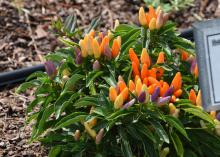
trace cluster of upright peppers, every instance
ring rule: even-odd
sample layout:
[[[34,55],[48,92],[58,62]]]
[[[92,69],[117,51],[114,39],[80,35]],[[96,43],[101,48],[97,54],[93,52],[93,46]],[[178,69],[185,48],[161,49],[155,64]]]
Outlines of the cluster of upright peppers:
[[[77,52],[76,57],[76,63],[82,63],[78,61],[82,59],[80,58],[85,58],[89,56],[93,57],[97,60],[93,63],[95,64],[98,64],[98,61],[102,55],[104,57],[108,60],[112,60],[110,59],[115,58],[119,55],[121,46],[121,37],[119,36],[115,39],[113,41],[111,47],[110,46],[110,36],[102,32],[99,32],[97,36],[94,30],[93,29],[90,33],[85,35],[84,39],[80,40],[79,43],[80,49],[79,51],[75,51]],[[92,66],[96,69],[96,65]]]
[[[144,9],[142,6],[139,10],[139,21],[141,25],[150,29],[151,30],[159,29],[166,23],[168,19],[168,15],[167,13],[163,13],[163,10],[162,12],[161,7],[158,7],[156,11],[155,10],[152,6],[149,6],[149,12],[145,13]]]
[[[177,114],[178,111],[173,104],[182,93],[182,79],[180,71],[176,74],[172,81],[170,85],[162,79],[164,70],[161,66],[156,68],[152,65],[152,61],[146,49],[147,48],[143,48],[140,58],[140,62],[137,55],[131,47],[129,50],[129,55],[131,62],[132,66],[132,70],[134,81],[130,80],[127,87],[126,83],[124,82],[122,78],[118,80],[117,87],[109,87],[109,98],[114,104],[115,109],[123,108],[127,108],[134,104],[136,100],[140,103],[146,103],[150,101],[154,103],[159,106],[162,106],[167,103],[171,103],[169,105],[171,114]],[[157,59],[156,64],[160,64],[164,63],[165,57],[163,52],[160,52]],[[132,99],[131,100],[132,96],[129,97],[129,91],[133,93],[137,97]]]

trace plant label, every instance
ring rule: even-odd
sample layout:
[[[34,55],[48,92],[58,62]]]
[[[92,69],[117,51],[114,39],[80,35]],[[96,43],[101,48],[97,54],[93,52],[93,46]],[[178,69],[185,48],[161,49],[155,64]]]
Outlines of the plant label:
[[[214,20],[209,20],[204,22],[200,22],[196,23],[193,25],[194,37],[196,45],[197,60],[198,64],[199,72],[199,82],[201,90],[202,96],[202,103],[205,110],[208,111],[220,110],[220,19],[216,19]]]

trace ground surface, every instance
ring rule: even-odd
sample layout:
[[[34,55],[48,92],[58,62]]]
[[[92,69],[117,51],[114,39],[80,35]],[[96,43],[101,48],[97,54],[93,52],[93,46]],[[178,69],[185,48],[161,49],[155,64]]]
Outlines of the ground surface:
[[[137,23],[137,14],[139,6],[144,5],[144,4],[137,0],[65,0],[33,0],[35,1],[25,0],[23,4],[21,0],[15,0],[11,1],[7,0],[0,0],[0,72],[12,70],[41,63],[43,59],[43,55],[54,50],[58,46],[60,46],[50,28],[51,20],[59,17],[63,18],[72,13],[77,14],[78,21],[77,22],[79,26],[83,26],[88,25],[92,18],[98,15],[102,14],[102,20],[101,27],[106,28],[112,28],[114,19],[118,19],[122,23],[126,23],[130,22]],[[15,88],[0,88],[0,156],[45,156],[46,154],[45,150],[41,148],[38,143],[28,144],[28,140],[31,130],[31,126],[25,126],[25,109],[29,99],[30,101],[32,91],[29,91],[29,96],[22,96],[14,94]],[[217,0],[196,0],[194,6],[177,13],[171,15],[171,18],[177,22],[179,28],[187,28],[196,20],[206,19],[220,16],[220,11]],[[25,12],[19,11],[19,8],[25,8]]]

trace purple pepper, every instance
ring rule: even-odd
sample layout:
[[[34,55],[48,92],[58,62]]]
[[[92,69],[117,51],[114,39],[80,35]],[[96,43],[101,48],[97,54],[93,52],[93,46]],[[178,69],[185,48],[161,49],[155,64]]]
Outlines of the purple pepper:
[[[135,103],[135,99],[133,99],[128,102],[121,108],[126,109],[127,109]]]
[[[159,96],[160,92],[160,87],[156,87],[156,88],[151,96],[151,100],[152,102],[156,102]]]
[[[76,56],[76,61],[75,59],[76,64],[81,64],[82,62],[82,57],[81,52],[79,48],[75,48]]]
[[[100,68],[100,64],[98,60],[96,60],[93,64],[93,70],[99,70]]]
[[[194,59],[191,64],[190,71],[192,75],[194,72],[195,67],[197,63],[196,60],[197,59]]]
[[[168,90],[167,90],[163,96],[164,97],[171,96],[173,94],[174,90],[174,86],[172,85],[171,85]]]
[[[144,103],[146,99],[146,92],[144,91],[142,91],[139,96],[138,99],[138,100],[140,103]]]
[[[56,75],[57,72],[56,67],[52,61],[47,61],[44,63],[46,72],[49,77],[52,78]]]
[[[218,112],[216,116],[216,119],[220,121],[220,112]]]
[[[157,100],[157,104],[158,106],[162,106],[170,101],[171,97],[172,96],[167,96],[165,97],[161,97]]]
[[[105,45],[104,50],[104,55],[108,58],[106,59],[111,60],[112,56],[112,53],[110,48],[109,45]]]

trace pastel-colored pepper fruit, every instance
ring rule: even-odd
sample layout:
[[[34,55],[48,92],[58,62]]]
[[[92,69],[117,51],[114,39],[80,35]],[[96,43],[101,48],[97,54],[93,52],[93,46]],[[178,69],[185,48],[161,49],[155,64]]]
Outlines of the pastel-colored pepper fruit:
[[[178,90],[174,92],[174,94],[176,97],[180,97],[182,94],[182,89],[178,89]]]
[[[100,47],[101,54],[102,53],[104,53],[104,48],[105,50],[106,45],[109,46],[109,37],[107,36],[105,36],[102,41]]]
[[[75,141],[79,141],[80,140],[80,136],[81,136],[80,130],[76,130],[74,134],[74,139]]]
[[[147,64],[143,64],[141,72],[141,79],[143,80],[148,77],[149,74],[148,69],[148,65]]]
[[[93,40],[91,36],[87,34],[86,34],[84,38],[85,43],[87,48],[88,55],[93,55],[93,51],[92,44]]]
[[[156,79],[153,77],[148,77],[148,80],[150,85],[155,84],[158,86],[160,86],[160,82]]]
[[[133,105],[134,105],[134,104],[136,100],[134,99],[133,99],[128,102],[121,108],[126,109],[127,109]]]
[[[163,82],[161,86],[160,95],[160,96],[164,96],[164,95],[167,91],[169,88],[169,86],[167,82]],[[168,96],[169,96],[169,95],[168,94]]]
[[[109,89],[109,97],[110,101],[114,102],[116,100],[117,96],[117,92],[115,88],[111,86]]]
[[[94,127],[97,123],[97,119],[95,118],[93,118],[87,121],[87,122],[90,128]]]
[[[126,89],[125,87],[121,93],[120,93],[122,96],[124,101],[128,99],[129,94],[129,90],[126,86]]]
[[[160,52],[157,59],[157,64],[159,64],[164,63],[165,57],[164,56],[164,52]]]
[[[79,45],[81,49],[82,57],[87,57],[88,55],[88,54],[86,47],[85,42],[84,40],[80,40],[79,43]]]
[[[149,94],[153,94],[153,92],[154,92],[156,87],[159,87],[155,84],[153,84],[149,86],[148,89]]]
[[[193,104],[197,105],[196,104],[196,94],[194,90],[192,89],[191,88],[189,95],[189,100],[191,100]]]
[[[197,95],[196,102],[197,107],[198,106],[202,106],[202,99],[201,94],[201,90],[199,90]]]
[[[141,79],[138,79],[136,85],[136,89],[135,89],[137,96],[139,96],[142,90],[142,84]]]
[[[173,114],[175,112],[176,108],[173,103],[169,103],[169,106],[170,114]]]
[[[210,114],[210,116],[214,119],[216,119],[216,111],[211,111]]]
[[[218,112],[216,116],[216,118],[219,122],[220,120],[220,112]]]
[[[156,29],[160,29],[163,25],[164,24],[163,17],[163,12],[164,11],[160,10],[157,16],[156,23]]]
[[[140,103],[144,103],[146,99],[146,93],[147,92],[143,91],[139,94],[138,99],[138,100]]]
[[[148,53],[146,48],[143,48],[142,51],[140,59],[142,64],[147,64],[148,67],[150,67],[151,63],[150,57]]]
[[[177,72],[172,81],[171,85],[173,85],[174,89],[174,91],[178,91],[176,90],[181,89],[182,85],[182,77],[180,72]]]
[[[142,6],[139,10],[139,21],[142,26],[147,26],[147,22],[144,9]]]
[[[105,45],[103,54],[105,55],[108,60],[111,60],[112,58],[112,53],[110,48],[109,45]]]
[[[166,97],[167,96],[171,96],[172,95],[174,91],[174,87],[171,85],[168,90],[167,90],[163,96]]]
[[[114,103],[114,108],[116,109],[120,109],[123,105],[124,101],[123,100],[123,96],[120,94],[119,94],[116,99]]]
[[[86,122],[84,122],[84,126],[87,133],[94,139],[95,139],[96,135],[96,131],[90,128],[89,124]]]
[[[95,39],[93,39],[92,45],[94,56],[96,59],[100,58],[101,54],[101,52],[98,41]]]
[[[156,102],[159,96],[160,92],[160,87],[156,87],[152,95],[151,96],[151,100],[152,102]]]
[[[51,61],[46,61],[44,64],[47,75],[52,79],[56,76],[57,72],[55,64]]]
[[[152,18],[150,21],[149,26],[150,31],[151,30],[155,30],[156,28],[156,18]]]
[[[121,92],[127,87],[124,81],[119,81],[117,84],[119,88],[119,92]]]
[[[135,63],[139,70],[140,65],[139,60],[136,54],[133,49],[134,48],[130,48],[129,51],[129,56],[131,61]]]
[[[135,91],[135,85],[133,81],[131,80],[129,80],[129,89],[131,92]]]
[[[93,64],[93,70],[100,70],[101,66],[98,60],[96,60]]]
[[[113,40],[112,49],[112,54],[113,58],[116,58],[118,55],[120,51],[120,46],[117,39],[115,39]]]
[[[136,63],[132,61],[132,72],[134,77],[139,76],[140,76],[139,68],[138,67]]]
[[[160,106],[162,106],[169,102],[171,98],[171,96],[166,96],[168,97],[159,97],[157,101],[157,105]]]
[[[101,128],[96,136],[95,141],[96,145],[99,145],[100,144],[102,139],[104,135],[104,129],[102,127],[102,130]]]

